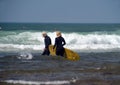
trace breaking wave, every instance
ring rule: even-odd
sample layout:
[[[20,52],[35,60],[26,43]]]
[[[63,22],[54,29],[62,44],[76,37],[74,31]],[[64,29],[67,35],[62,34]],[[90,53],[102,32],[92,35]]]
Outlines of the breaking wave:
[[[64,81],[66,80],[62,81],[49,81],[43,82],[45,81],[38,82],[40,81],[36,82],[38,81],[32,81],[18,80],[7,80],[4,82],[16,84],[20,84],[27,85],[25,84],[34,85],[44,85],[42,84],[47,85],[59,85],[66,84],[70,84],[70,81]]]
[[[73,50],[83,51],[84,52],[89,51],[93,52],[95,51],[99,51],[102,50],[100,51],[116,50],[120,50],[120,35],[116,34],[99,33],[88,33],[88,34],[73,32],[75,33],[64,33],[61,35],[65,38],[67,45],[66,43],[65,47]],[[21,32],[10,32],[5,34],[3,31],[3,36],[1,33],[0,42],[0,51],[21,51],[25,50],[34,51],[39,51],[43,50],[44,46],[44,40],[42,36],[41,35],[42,32],[34,32],[30,31],[28,32],[25,31]],[[52,44],[54,44],[55,37],[55,33],[53,32],[48,32],[49,37],[50,36],[52,40]]]

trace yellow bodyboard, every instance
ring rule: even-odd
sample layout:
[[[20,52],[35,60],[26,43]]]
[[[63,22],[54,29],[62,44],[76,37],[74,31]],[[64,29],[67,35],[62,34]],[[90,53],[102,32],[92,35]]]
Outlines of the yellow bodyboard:
[[[79,53],[78,55],[76,52],[75,52],[69,49],[65,48],[65,50],[64,57],[69,60],[76,61],[80,59]],[[56,56],[56,49],[57,48],[53,49],[53,45],[51,45],[49,46],[50,54],[50,55],[55,56]]]

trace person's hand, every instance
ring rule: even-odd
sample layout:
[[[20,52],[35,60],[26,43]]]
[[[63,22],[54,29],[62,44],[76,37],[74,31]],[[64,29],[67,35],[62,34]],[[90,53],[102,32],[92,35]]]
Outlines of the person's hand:
[[[46,48],[43,49],[46,50]]]
[[[51,50],[54,51],[54,48]]]

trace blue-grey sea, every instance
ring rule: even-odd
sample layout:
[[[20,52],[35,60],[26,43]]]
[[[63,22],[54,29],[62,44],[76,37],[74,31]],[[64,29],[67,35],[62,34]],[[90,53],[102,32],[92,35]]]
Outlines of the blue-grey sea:
[[[82,24],[76,23],[0,23],[0,85],[120,85],[120,24],[114,24],[110,23],[104,24],[96,24],[80,23]],[[64,46],[76,52],[80,55],[80,60],[76,61],[71,61],[67,60],[62,57],[45,56],[41,56],[41,54],[44,48],[44,39],[41,34],[45,30],[51,38],[52,39],[52,43],[53,45],[55,40],[56,34],[55,36],[55,31],[61,31],[62,35],[65,39],[67,44]]]

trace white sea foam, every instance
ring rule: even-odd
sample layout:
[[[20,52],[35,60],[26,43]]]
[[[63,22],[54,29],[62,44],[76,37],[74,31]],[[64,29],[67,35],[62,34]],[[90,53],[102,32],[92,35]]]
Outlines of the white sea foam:
[[[24,59],[29,60],[33,58],[33,55],[31,53],[27,52],[22,52],[22,54],[21,52],[19,56],[16,57],[19,59]]]
[[[102,51],[106,51],[111,50],[109,51],[116,50],[120,50],[120,35],[112,34],[107,34],[103,33],[105,34],[93,33],[86,34],[74,33],[64,33],[62,34],[65,39],[67,44],[64,46],[67,48],[75,50],[84,51],[93,51],[91,52],[102,50]],[[0,51],[14,51],[19,50],[17,51],[22,50],[32,50],[36,51],[43,50],[44,46],[44,40],[42,36],[41,35],[42,32],[23,32],[19,33],[14,33],[13,35],[9,35],[0,37]],[[54,44],[55,37],[55,33],[53,32],[48,32],[48,34],[51,38],[52,40],[52,44]]]
[[[4,82],[15,84],[19,84],[28,85],[59,85],[66,84],[70,84],[70,81],[65,80],[61,81],[32,81],[18,80],[5,80]]]

